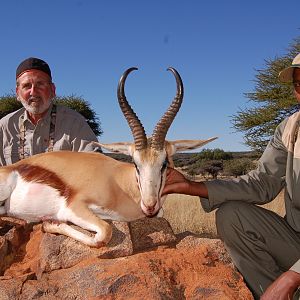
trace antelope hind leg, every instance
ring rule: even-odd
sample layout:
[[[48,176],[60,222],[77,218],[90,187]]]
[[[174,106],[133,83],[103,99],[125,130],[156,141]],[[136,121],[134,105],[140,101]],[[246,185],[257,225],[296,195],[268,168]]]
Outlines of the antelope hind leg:
[[[0,216],[6,214],[6,209],[4,205],[6,200],[10,197],[13,190],[16,184],[17,180],[17,175],[13,172],[8,172],[1,169],[0,174]]]
[[[106,222],[101,219],[96,215],[88,208],[84,202],[75,200],[69,207],[64,208],[59,219],[63,219],[69,221],[74,224],[86,230],[96,232],[95,236],[90,236],[79,231],[73,228],[65,223],[58,223],[48,222],[44,223],[44,229],[46,232],[63,234],[83,243],[92,247],[99,247],[103,246],[109,242],[111,238],[112,234],[112,229],[110,225]]]

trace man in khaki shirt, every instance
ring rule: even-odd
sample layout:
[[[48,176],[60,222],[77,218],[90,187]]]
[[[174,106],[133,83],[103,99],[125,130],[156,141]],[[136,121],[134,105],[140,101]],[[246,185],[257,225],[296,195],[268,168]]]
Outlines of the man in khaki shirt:
[[[100,149],[94,146],[92,141],[97,141],[97,138],[82,115],[71,109],[60,105],[54,105],[52,101],[55,96],[55,86],[52,80],[51,70],[46,62],[37,58],[29,58],[20,63],[16,71],[16,92],[18,101],[22,103],[23,107],[19,110],[9,114],[0,120],[0,153],[0,166],[8,165],[16,162],[21,159],[31,156],[38,153],[63,150],[78,151],[96,151]]]

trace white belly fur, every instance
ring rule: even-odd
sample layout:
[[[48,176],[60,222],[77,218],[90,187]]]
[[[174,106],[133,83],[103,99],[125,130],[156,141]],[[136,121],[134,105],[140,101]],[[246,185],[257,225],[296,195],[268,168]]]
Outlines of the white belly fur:
[[[108,219],[118,221],[122,221],[129,222],[142,218],[146,217],[142,212],[142,210],[137,210],[135,214],[132,214],[132,216],[124,216],[120,214],[115,211],[110,210],[93,204],[92,203],[89,207],[94,213],[102,219]],[[157,217],[163,217],[163,208],[161,208],[156,216]]]
[[[93,204],[92,204],[88,207],[99,217],[105,220],[105,219],[117,221],[127,221],[127,222],[135,220],[139,218],[145,217],[142,213],[142,212],[131,217],[122,216],[122,215],[115,211],[104,208]]]
[[[62,208],[63,210],[66,206],[66,199],[60,195],[58,191],[51,187],[47,185],[33,182],[28,182],[24,181],[21,177],[18,177],[15,188],[11,194],[11,198],[6,200],[5,205],[6,215],[12,216],[23,219],[29,222],[36,222],[40,221],[44,219],[57,219],[57,215]]]

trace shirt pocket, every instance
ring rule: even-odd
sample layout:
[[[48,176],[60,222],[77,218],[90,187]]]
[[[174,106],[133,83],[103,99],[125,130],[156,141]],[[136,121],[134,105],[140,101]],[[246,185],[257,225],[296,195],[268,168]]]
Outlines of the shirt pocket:
[[[10,146],[5,146],[3,150],[4,158],[7,166],[14,163],[18,161],[19,161],[19,156],[18,149],[16,147]]]

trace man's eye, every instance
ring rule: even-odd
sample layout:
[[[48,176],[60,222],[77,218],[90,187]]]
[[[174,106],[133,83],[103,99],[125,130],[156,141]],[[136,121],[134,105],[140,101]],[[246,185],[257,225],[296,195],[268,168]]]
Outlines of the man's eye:
[[[37,82],[36,85],[37,88],[45,88],[47,86],[47,82]]]
[[[27,90],[32,88],[33,85],[35,88],[42,89],[46,88],[46,87],[48,83],[49,82],[39,81],[41,82],[32,83],[34,84],[30,83],[26,83],[21,86],[22,89]]]
[[[294,87],[300,87],[300,82],[295,82],[293,83]]]
[[[24,84],[23,86],[22,84],[22,89],[30,89],[31,87],[31,85],[29,84]]]

